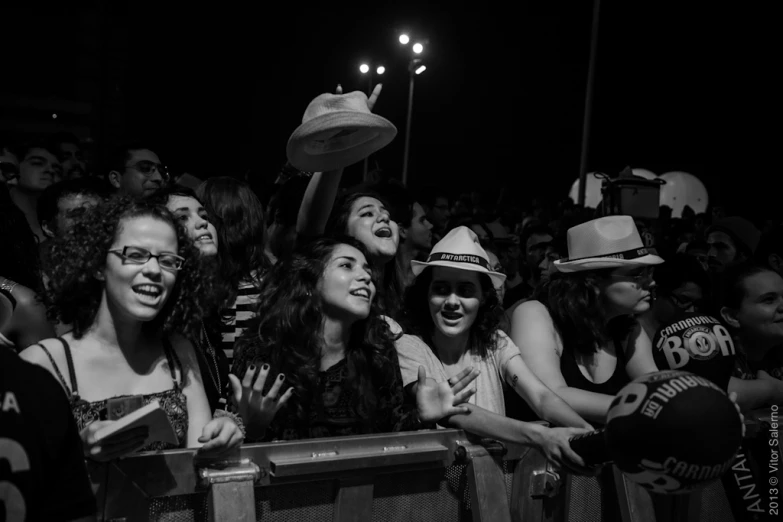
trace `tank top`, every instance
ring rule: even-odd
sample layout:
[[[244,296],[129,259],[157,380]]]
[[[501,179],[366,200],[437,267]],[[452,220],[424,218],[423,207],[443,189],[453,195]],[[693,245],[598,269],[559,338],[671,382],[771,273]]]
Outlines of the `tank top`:
[[[143,447],[138,451],[152,451],[187,447],[187,437],[188,419],[186,398],[182,391],[180,382],[176,379],[176,368],[180,369],[180,374],[184,373],[180,362],[168,339],[163,339],[163,347],[170,370],[173,383],[173,389],[155,393],[140,395],[145,406],[154,400],[158,400],[161,407],[166,413],[177,436],[179,444],[173,445],[157,441]],[[91,402],[79,398],[78,385],[69,344],[62,337],[57,338],[63,345],[67,362],[69,375],[73,388],[69,387],[61,372],[49,351],[43,345],[38,344],[45,352],[52,364],[58,378],[68,392],[71,409],[79,431],[96,421],[107,420],[107,399]],[[110,399],[132,397],[130,395],[117,395]]]
[[[564,347],[560,361],[560,367],[562,375],[566,383],[569,387],[581,389],[587,391],[614,396],[630,381],[625,370],[626,360],[621,339],[615,338],[614,343],[617,361],[616,367],[612,375],[607,381],[600,383],[593,382],[583,375],[576,361],[573,351]]]

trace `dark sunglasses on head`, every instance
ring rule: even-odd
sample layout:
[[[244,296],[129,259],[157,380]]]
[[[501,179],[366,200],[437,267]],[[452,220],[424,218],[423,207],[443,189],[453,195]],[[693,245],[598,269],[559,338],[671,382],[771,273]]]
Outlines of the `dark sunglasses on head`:
[[[5,180],[8,181],[15,179],[19,176],[19,170],[18,166],[12,163],[8,162],[0,162],[0,173]]]

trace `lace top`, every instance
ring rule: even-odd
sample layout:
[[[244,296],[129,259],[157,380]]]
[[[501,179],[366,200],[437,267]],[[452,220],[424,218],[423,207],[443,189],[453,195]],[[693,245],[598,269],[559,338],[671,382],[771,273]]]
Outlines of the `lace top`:
[[[151,451],[181,448],[185,448],[187,444],[187,431],[188,425],[187,402],[176,376],[176,368],[180,369],[180,374],[184,373],[180,362],[168,339],[164,339],[163,345],[173,383],[173,389],[139,396],[145,405],[155,400],[159,401],[161,407],[166,413],[173,427],[179,442],[177,446],[166,443],[156,441],[144,447],[139,451]],[[81,399],[78,392],[78,386],[69,344],[62,338],[56,338],[63,344],[72,388],[67,383],[50,353],[43,345],[39,344],[49,358],[61,383],[69,391],[71,408],[77,424],[79,431],[94,422],[108,419],[107,405],[108,399],[91,402]],[[119,395],[110,398],[119,398],[132,397],[130,395]]]

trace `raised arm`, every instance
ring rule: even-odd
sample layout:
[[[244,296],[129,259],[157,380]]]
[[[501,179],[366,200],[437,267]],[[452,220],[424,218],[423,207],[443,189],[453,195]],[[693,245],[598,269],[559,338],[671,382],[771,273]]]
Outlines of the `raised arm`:
[[[321,237],[324,233],[326,223],[336,198],[343,171],[343,169],[326,172],[317,172],[311,177],[298,213],[296,229],[297,236],[306,237]],[[368,109],[372,110],[382,90],[382,85],[378,83],[368,99]],[[338,85],[336,93],[342,95],[342,88]]]
[[[591,422],[604,423],[613,397],[609,395],[595,393],[568,386],[560,370],[560,355],[562,348],[548,311],[539,301],[532,300],[519,305],[513,314],[511,324],[511,339],[519,348],[523,360],[531,372],[547,387],[560,397],[580,416]]]
[[[338,190],[343,170],[341,169],[336,171],[314,173],[309,182],[298,213],[296,229],[297,236],[310,237],[319,237],[324,234],[326,222],[331,212]]]

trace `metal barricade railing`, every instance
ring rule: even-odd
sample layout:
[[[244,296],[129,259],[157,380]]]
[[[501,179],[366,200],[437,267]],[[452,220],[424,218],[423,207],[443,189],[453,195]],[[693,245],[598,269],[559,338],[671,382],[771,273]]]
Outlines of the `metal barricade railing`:
[[[141,454],[105,464],[88,464],[99,506],[99,520],[119,522],[150,520],[169,522],[244,521],[300,522],[309,520],[379,522],[441,520],[487,522],[571,522],[609,520],[636,522],[704,520],[702,503],[713,505],[723,492],[719,482],[690,496],[656,497],[627,479],[611,466],[599,477],[557,476],[540,453],[529,448],[490,441],[473,442],[460,430],[427,430],[414,432],[244,445],[232,458],[220,461],[199,460],[191,449]]]

